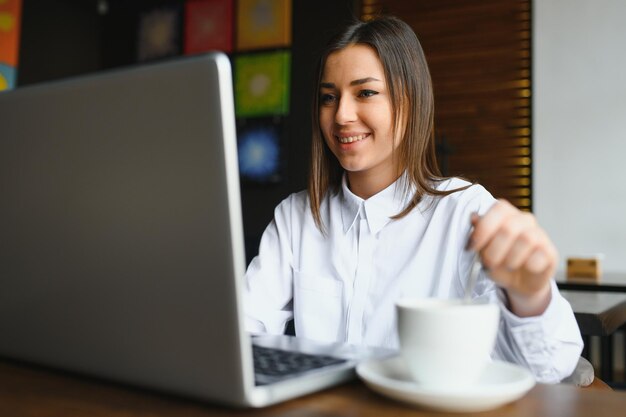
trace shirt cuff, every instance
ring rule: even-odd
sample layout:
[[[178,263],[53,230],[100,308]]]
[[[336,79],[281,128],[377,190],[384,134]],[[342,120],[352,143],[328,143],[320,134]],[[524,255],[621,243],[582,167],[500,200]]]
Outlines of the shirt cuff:
[[[556,282],[551,280],[551,299],[546,309],[541,315],[528,317],[520,317],[511,312],[508,307],[508,300],[505,290],[498,288],[496,293],[501,307],[501,314],[513,340],[525,362],[538,381],[546,383],[557,383],[561,379],[552,362],[552,358],[555,348],[549,329],[563,317],[558,306],[560,299]]]

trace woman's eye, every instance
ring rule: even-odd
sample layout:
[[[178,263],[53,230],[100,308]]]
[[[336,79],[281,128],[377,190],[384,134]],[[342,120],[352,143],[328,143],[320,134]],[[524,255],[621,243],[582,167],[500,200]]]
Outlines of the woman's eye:
[[[330,104],[334,103],[336,100],[335,96],[334,96],[331,94],[322,94],[320,100],[321,104],[327,105]]]
[[[370,97],[375,95],[379,93],[378,92],[373,90],[360,90],[358,96],[361,97]]]

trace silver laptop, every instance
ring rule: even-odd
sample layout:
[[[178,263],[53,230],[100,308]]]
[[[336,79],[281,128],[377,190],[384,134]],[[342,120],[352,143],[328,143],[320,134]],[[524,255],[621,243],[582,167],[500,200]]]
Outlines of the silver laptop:
[[[0,356],[205,400],[243,406],[264,406],[326,387],[351,378],[357,361],[370,355],[390,353],[340,345],[324,345],[285,336],[250,337],[243,328],[242,289],[245,261],[230,60],[225,55],[217,53],[22,88],[0,95]],[[293,349],[322,358],[323,364],[290,370],[288,375],[254,371],[253,349],[275,362],[276,348],[280,349],[278,362]]]

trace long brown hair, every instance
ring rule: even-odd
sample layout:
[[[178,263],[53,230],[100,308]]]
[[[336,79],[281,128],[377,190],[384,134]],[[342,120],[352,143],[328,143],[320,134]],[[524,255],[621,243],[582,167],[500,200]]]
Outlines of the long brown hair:
[[[363,44],[372,47],[376,52],[383,66],[391,100],[392,114],[394,122],[394,131],[398,131],[401,123],[405,122],[403,138],[396,155],[401,171],[406,171],[408,181],[404,185],[403,192],[406,197],[414,190],[409,202],[394,218],[400,218],[407,215],[421,200],[424,195],[447,195],[460,189],[441,191],[436,189],[436,183],[444,180],[439,169],[436,157],[434,135],[434,101],[431,77],[422,48],[416,35],[408,24],[390,15],[365,22],[358,21],[348,26],[328,43],[319,60],[317,70],[317,80],[313,97],[313,131],[308,191],[312,213],[317,226],[324,232],[320,211],[321,202],[329,191],[339,191],[343,169],[325,142],[319,121],[319,89],[326,61],[330,54],[355,44]]]

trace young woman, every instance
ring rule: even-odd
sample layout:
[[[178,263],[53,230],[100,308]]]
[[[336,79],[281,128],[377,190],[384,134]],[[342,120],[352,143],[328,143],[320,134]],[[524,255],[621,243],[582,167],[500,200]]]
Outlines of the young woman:
[[[409,26],[394,17],[352,24],[331,41],[321,58],[313,107],[313,128],[311,169],[308,190],[288,196],[276,209],[274,219],[263,234],[258,256],[251,262],[246,275],[247,289],[245,303],[249,331],[283,334],[287,320],[294,319],[297,336],[318,340],[391,347],[398,346],[394,304],[402,296],[462,298],[475,253],[479,254],[485,268],[472,295],[501,305],[501,324],[493,357],[527,366],[541,382],[557,382],[569,375],[575,367],[583,345],[570,305],[561,297],[552,278],[557,265],[557,253],[550,240],[531,214],[521,212],[504,200],[496,201],[483,187],[455,178],[442,178],[437,167],[433,134],[434,105],[431,79],[419,40]]]

